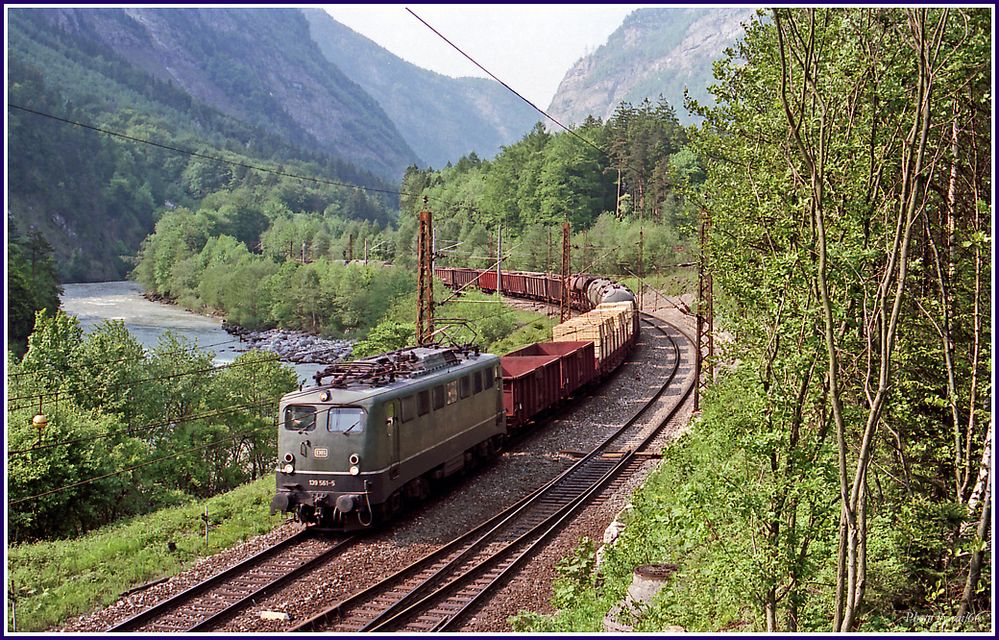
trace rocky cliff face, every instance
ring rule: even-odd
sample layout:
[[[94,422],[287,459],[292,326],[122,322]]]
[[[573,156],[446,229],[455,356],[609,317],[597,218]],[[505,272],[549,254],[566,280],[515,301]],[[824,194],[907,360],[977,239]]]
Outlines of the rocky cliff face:
[[[249,124],[262,126],[304,149],[315,148],[386,177],[398,179],[408,165],[419,159],[375,100],[321,55],[311,38],[307,22],[297,9],[44,9],[39,15],[77,41],[99,43],[150,75],[182,89],[194,99]]]
[[[419,67],[399,58],[367,38],[337,22],[321,9],[302,10],[309,22],[311,34],[325,57],[374,98],[394,122],[405,140],[423,160],[438,168],[474,150],[482,158],[492,157],[502,145],[515,143],[541,118],[539,114],[496,82],[480,78],[451,78]]]
[[[685,87],[696,100],[711,102],[707,88],[712,82],[712,62],[723,54],[725,48],[734,44],[743,32],[741,23],[750,19],[755,11],[751,9],[720,9],[648,8],[634,11],[608,39],[607,43],[578,61],[565,75],[548,110],[557,118],[580,124],[589,114],[607,120],[621,102],[639,103],[646,97],[655,100],[660,94],[674,107],[681,122],[688,123],[693,120],[683,107],[683,94]]]

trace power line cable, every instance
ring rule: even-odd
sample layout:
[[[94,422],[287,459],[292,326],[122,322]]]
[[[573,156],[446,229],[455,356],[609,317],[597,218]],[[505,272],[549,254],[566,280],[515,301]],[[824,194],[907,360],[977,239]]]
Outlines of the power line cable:
[[[567,132],[601,153],[607,154],[603,149],[565,125],[529,100],[509,85],[487,69],[449,39],[418,15],[411,9],[407,7],[406,10],[429,29],[485,73],[530,106]]]
[[[88,361],[87,365],[106,364],[116,364],[126,362],[138,362],[143,360],[149,355],[154,353],[158,356],[167,356],[185,352],[190,349],[183,348],[164,352],[154,352],[154,350],[144,350],[143,356],[139,357],[124,357],[113,360],[102,360]],[[202,351],[211,348],[239,341],[242,342],[241,338],[233,338],[224,341],[206,345],[202,345],[195,343],[193,346]],[[13,378],[30,375],[36,375],[40,372],[34,371],[23,371],[6,374]]]
[[[178,425],[198,420],[234,414],[243,409],[255,407],[262,407],[281,398],[277,396],[268,399],[240,405],[233,405],[206,413],[146,424],[135,427],[130,427],[124,430],[117,430],[104,434],[64,440],[17,450],[9,451],[7,457],[18,456],[43,451],[66,445],[109,439],[121,436],[132,436],[148,432],[161,427]]]
[[[216,162],[310,182],[326,185],[360,189],[373,192],[394,195],[405,195],[415,197],[419,194],[394,190],[385,189],[295,174],[267,167],[242,162],[161,143],[141,138],[104,128],[61,117],[12,103],[8,103],[7,107],[39,116],[133,142],[149,145],[158,148]]]
[[[152,464],[180,456],[185,454],[218,446],[228,441],[251,435],[266,428],[273,428],[273,425],[266,425],[249,431],[232,435],[210,443],[189,448],[164,456],[156,458],[112,472],[76,482],[49,490],[41,493],[9,501],[7,506],[12,507],[29,501],[34,500],[98,481],[127,473]]]
[[[129,389],[141,383],[172,379],[200,373],[206,373],[238,367],[274,361],[278,360],[279,356],[275,355],[271,357],[267,357],[237,362],[206,368],[194,369],[171,374],[136,379],[126,384],[114,384],[110,385],[120,390]],[[8,402],[33,399],[41,400],[54,398],[61,394],[69,395],[83,391],[90,391],[103,388],[105,383],[97,383],[73,389],[69,389],[18,396],[9,398]],[[33,404],[8,410],[14,411],[33,407]]]

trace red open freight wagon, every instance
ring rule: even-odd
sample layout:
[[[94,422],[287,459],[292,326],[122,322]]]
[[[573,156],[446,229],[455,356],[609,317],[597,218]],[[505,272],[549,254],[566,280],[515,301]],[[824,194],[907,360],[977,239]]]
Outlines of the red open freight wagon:
[[[546,342],[535,343],[508,354],[503,357],[546,356],[558,356],[561,370],[561,388],[560,399],[564,399],[576,392],[579,388],[592,380],[596,372],[593,342],[588,341]]]
[[[560,359],[558,355],[526,356],[507,355],[500,358],[503,384],[503,399],[508,427],[513,428],[520,427],[531,418],[558,403],[561,398],[561,370]]]

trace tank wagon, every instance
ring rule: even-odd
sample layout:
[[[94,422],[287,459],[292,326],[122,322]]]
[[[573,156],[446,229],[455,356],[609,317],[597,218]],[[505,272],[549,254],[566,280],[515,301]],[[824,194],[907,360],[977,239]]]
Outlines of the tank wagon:
[[[558,304],[562,297],[562,278],[556,275],[532,272],[502,272],[498,279],[494,270],[486,270],[463,268],[437,267],[433,270],[436,276],[451,288],[476,287],[487,293],[497,292],[497,279],[502,293],[511,296]],[[570,306],[586,313],[601,304],[626,302],[636,306],[636,297],[626,286],[604,277],[585,274],[576,274],[569,277],[569,292]],[[634,319],[636,333],[638,330],[638,317],[637,312]]]
[[[270,511],[291,513],[303,523],[336,530],[354,530],[375,526],[409,503],[424,499],[435,482],[469,469],[496,455],[510,433],[531,425],[577,393],[614,372],[638,339],[638,316],[633,294],[624,286],[603,278],[582,275],[572,278],[570,296],[573,307],[586,312],[554,328],[552,341],[536,343],[500,357],[469,348],[413,347],[353,362],[333,365],[315,374],[317,385],[283,396],[279,406],[277,489]],[[561,279],[536,273],[503,273],[500,284],[503,294],[545,301],[561,300]],[[497,288],[496,272],[439,268],[434,274],[450,287]]]

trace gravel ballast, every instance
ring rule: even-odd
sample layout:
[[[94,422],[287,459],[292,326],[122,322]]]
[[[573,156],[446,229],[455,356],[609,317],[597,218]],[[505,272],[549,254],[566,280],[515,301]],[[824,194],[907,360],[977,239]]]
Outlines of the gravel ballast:
[[[673,352],[655,346],[663,340],[646,328],[636,349],[610,380],[583,397],[573,399],[562,412],[517,438],[495,462],[453,483],[450,489],[400,516],[381,531],[372,532],[328,566],[320,567],[232,620],[220,631],[237,632],[279,632],[395,572],[505,508],[573,464],[579,453],[589,451],[633,414],[657,388],[654,365],[662,367]],[[610,496],[580,511],[558,536],[519,568],[518,574],[481,603],[467,620],[462,630],[481,632],[510,631],[506,618],[523,609],[547,612],[555,563],[574,549],[583,535],[597,540],[645,476],[655,467],[655,461],[649,461]],[[300,526],[289,523],[219,554],[199,561],[193,568],[148,589],[123,597],[107,608],[71,621],[59,631],[98,631],[134,615],[155,602],[168,597],[294,533]],[[659,439],[664,442],[678,434],[690,418],[689,400]],[[681,313],[660,308],[657,314],[692,333],[692,325]],[[692,348],[685,350],[677,382],[692,375]],[[290,622],[259,619],[260,611],[289,613]],[[666,393],[661,401],[663,413],[679,396]]]

